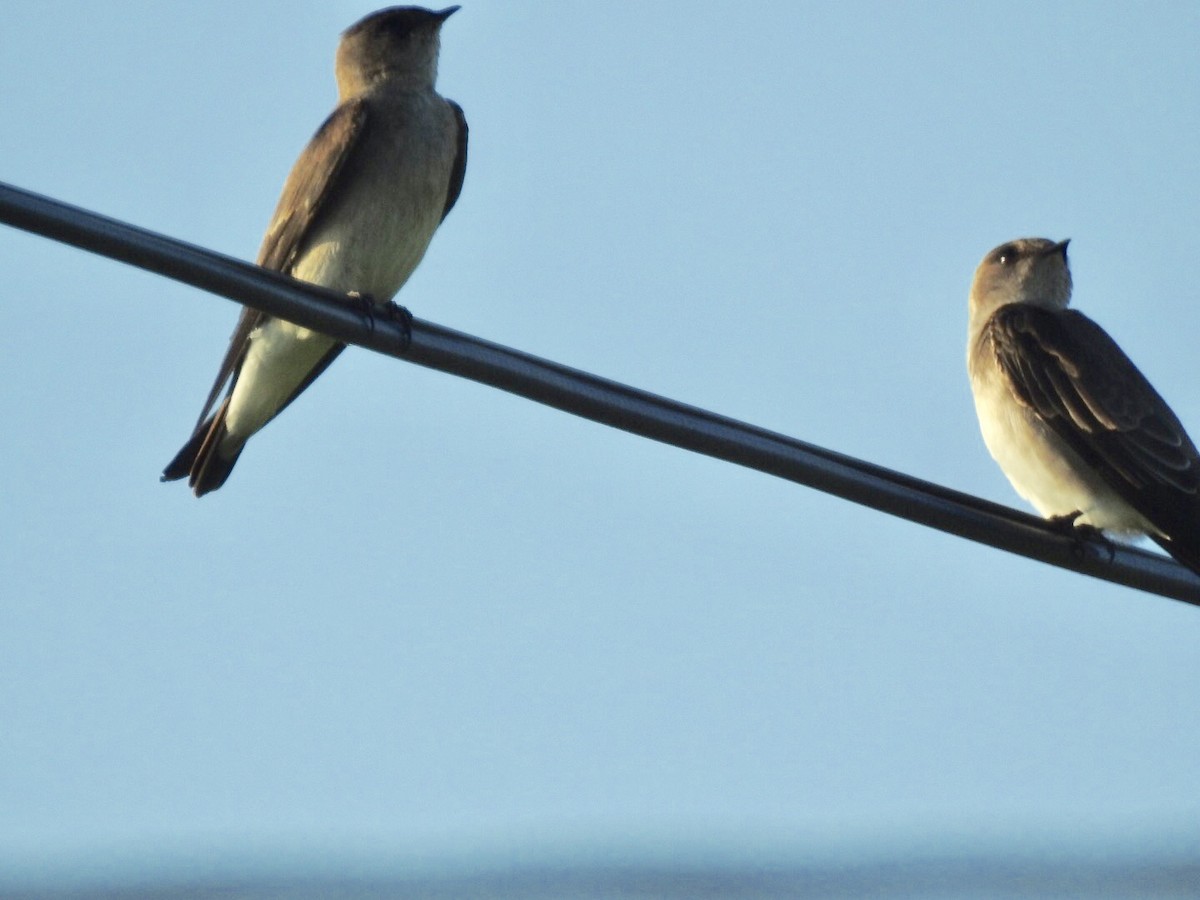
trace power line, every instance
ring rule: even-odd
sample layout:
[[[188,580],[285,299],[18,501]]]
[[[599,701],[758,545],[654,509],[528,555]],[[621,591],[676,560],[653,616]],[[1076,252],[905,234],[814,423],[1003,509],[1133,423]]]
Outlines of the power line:
[[[1067,531],[1034,516],[832,451],[414,318],[408,328],[404,319],[369,315],[345,296],[224,255],[0,183],[0,220],[7,224],[178,280],[377,352],[486,384],[616,428],[793,481],[917,523],[1070,570],[1200,606],[1200,578],[1168,558],[1136,548],[1109,543]]]

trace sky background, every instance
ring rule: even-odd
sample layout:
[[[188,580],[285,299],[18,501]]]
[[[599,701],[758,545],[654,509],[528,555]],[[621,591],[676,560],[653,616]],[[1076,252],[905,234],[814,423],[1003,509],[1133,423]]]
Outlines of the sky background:
[[[188,435],[238,315],[229,301],[22,232],[0,227],[0,591],[0,869],[30,877],[248,865],[519,862],[580,853],[679,860],[933,851],[1200,853],[1200,610],[1004,554],[728,464],[628,435],[478,385],[353,349],[248,446],[227,486],[202,500],[157,476]],[[975,265],[990,248],[1017,236],[1070,237],[1076,304],[1112,333],[1196,435],[1200,433],[1200,291],[1194,275],[1200,202],[1200,5],[1097,3],[549,3],[473,0],[444,27],[439,90],[464,106],[472,137],[464,193],[399,298],[416,316],[1023,509],[982,445],[964,372],[966,296]],[[0,180],[251,260],[291,163],[335,101],[331,64],[338,34],[372,7],[327,0],[283,3],[42,3],[5,6],[0,34]]]

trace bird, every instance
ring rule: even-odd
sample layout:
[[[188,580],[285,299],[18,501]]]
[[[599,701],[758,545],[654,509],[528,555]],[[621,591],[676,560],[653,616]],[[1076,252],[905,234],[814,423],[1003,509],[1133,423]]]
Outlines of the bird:
[[[978,419],[987,448],[1017,492],[1047,518],[1069,527],[1097,530],[1123,536],[1146,535],[1182,564],[1200,575],[1200,455],[1177,416],[1108,333],[1081,312],[1070,308],[1072,281],[1067,255],[1069,239],[1023,238],[1004,243],[988,253],[976,269],[969,297],[967,366]]]
[[[389,302],[419,265],[436,230],[460,197],[466,169],[468,129],[462,108],[435,90],[442,23],[461,7],[453,6],[438,11],[400,5],[371,13],[341,33],[334,64],[339,102],[302,151],[287,178],[257,257],[258,265],[377,304]],[[248,439],[280,413],[330,365],[346,345],[324,335],[247,307],[241,315],[213,385],[190,438],[162,472],[162,482],[186,478],[197,498],[221,487],[228,478]]]

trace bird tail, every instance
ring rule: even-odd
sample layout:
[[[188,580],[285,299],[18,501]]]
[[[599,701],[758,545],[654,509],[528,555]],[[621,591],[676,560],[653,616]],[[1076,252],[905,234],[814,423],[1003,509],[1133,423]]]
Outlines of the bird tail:
[[[228,435],[225,425],[225,416],[230,402],[228,397],[210,418],[200,425],[174,458],[165,467],[160,480],[166,482],[188,477],[190,486],[198,497],[220,488],[229,476],[244,446],[244,441],[235,443],[226,439]]]

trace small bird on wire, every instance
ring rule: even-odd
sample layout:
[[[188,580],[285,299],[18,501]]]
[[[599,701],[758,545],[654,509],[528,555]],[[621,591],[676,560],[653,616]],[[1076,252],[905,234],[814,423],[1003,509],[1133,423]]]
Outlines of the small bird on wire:
[[[1200,455],[1175,414],[1107,333],[1084,314],[1068,308],[1073,285],[1067,259],[1068,241],[1027,238],[1010,241],[989,252],[977,268],[970,293],[967,365],[978,418],[987,447],[1018,493],[1047,518],[1122,534],[1146,534],[1177,560],[1200,575]]]
[[[434,11],[415,7],[393,7],[370,14],[344,32],[337,50],[335,71],[340,101],[301,154],[288,177],[257,258],[258,264],[302,280],[381,303],[389,302],[420,263],[436,229],[458,200],[465,174],[468,131],[462,108],[435,92],[441,25],[459,6]],[[186,478],[197,497],[224,485],[247,440],[283,410],[324,371],[345,346],[335,339],[245,307],[192,436],[162,473],[162,481]],[[228,391],[212,411],[227,383]]]

